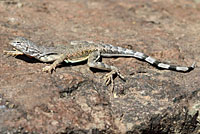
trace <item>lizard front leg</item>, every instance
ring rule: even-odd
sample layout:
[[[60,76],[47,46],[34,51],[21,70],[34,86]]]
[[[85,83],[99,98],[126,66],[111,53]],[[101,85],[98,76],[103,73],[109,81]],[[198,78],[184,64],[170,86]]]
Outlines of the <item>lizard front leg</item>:
[[[4,50],[3,53],[3,54],[7,55],[12,56],[24,55],[25,54],[17,50],[13,51],[8,51]]]
[[[121,75],[119,71],[116,67],[105,64],[106,63],[98,62],[98,61],[100,57],[100,52],[96,51],[92,53],[91,53],[88,58],[88,63],[87,63],[89,67],[95,68],[103,70],[112,71],[108,73],[107,73],[104,78],[105,82],[106,86],[107,85],[111,84],[111,88],[113,91],[114,87],[113,75],[116,74],[122,79],[123,79],[125,78]]]
[[[46,66],[41,70],[45,72],[50,72],[50,73],[55,70],[57,66],[65,60],[66,60],[67,56],[66,54],[61,54],[58,59],[55,60],[51,65],[47,66]]]

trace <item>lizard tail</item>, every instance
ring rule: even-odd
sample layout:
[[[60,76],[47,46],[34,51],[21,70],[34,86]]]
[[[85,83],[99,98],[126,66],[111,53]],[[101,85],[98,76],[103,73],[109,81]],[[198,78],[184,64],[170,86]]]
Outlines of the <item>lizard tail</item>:
[[[188,72],[194,69],[195,67],[196,62],[195,62],[190,66],[189,67],[183,66],[170,65],[165,63],[163,63],[150,56],[147,56],[146,54],[139,52],[134,52],[133,50],[132,54],[133,54],[132,56],[141,60],[143,60],[151,64],[152,65],[157,67],[158,68],[163,69],[172,70],[180,72]]]
[[[125,56],[137,58],[137,59],[145,61],[158,68],[162,69],[171,70],[179,72],[188,72],[194,69],[195,67],[196,62],[194,62],[191,66],[187,67],[185,66],[180,66],[170,65],[159,61],[152,57],[140,52],[136,52],[132,50],[120,47],[112,46],[110,44],[111,50],[112,52],[119,56],[122,55],[120,56]]]

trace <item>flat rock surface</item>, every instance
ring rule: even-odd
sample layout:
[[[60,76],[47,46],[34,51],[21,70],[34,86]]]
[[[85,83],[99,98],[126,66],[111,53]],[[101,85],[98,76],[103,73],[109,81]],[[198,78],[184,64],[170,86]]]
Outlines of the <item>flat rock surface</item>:
[[[174,0],[103,0],[99,1],[95,0],[42,0],[0,0],[0,133],[5,134],[23,133],[38,134],[87,134],[85,133],[94,134],[109,133],[118,134],[122,133],[145,134],[157,133],[162,134],[174,133],[189,134],[196,134],[200,133],[200,117],[198,111],[200,108],[200,71],[199,67],[200,57],[200,0]],[[76,40],[83,40],[108,43],[142,52],[167,63],[179,65],[190,66],[195,60],[197,64],[195,69],[188,73],[183,73],[166,70],[160,70],[142,61],[132,58],[104,58],[103,61],[109,65],[113,65],[119,68],[122,74],[126,77],[126,82],[116,77],[113,94],[110,87],[104,86],[102,77],[107,73],[89,69],[85,63],[75,64],[66,64],[59,66],[53,74],[44,73],[41,70],[46,64],[25,56],[9,57],[2,54],[3,50],[12,50],[9,41],[18,36],[23,36],[41,45],[52,46],[56,46],[60,44],[67,44],[71,41]]]

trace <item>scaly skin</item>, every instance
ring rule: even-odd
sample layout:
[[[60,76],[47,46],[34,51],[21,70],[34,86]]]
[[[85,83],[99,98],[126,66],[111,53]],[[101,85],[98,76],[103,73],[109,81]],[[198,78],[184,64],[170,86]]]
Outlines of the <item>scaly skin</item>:
[[[145,61],[158,68],[172,70],[182,72],[188,72],[194,69],[195,65],[195,63],[193,63],[190,67],[186,67],[170,65],[160,62],[157,60],[140,52],[136,52],[132,50],[120,47],[114,46],[109,44],[97,43],[86,41],[74,41],[67,45],[63,45],[54,47],[41,46],[36,44],[29,40],[22,37],[17,37],[17,38],[9,43],[13,46],[15,51],[4,51],[4,54],[14,56],[20,55],[24,54],[35,58],[43,62],[53,62],[51,65],[47,66],[42,69],[45,72],[51,72],[56,69],[56,68],[60,63],[64,61],[68,63],[74,63],[83,61],[88,60],[87,64],[88,64],[89,67],[110,71],[110,73],[106,74],[104,78],[105,80],[105,84],[109,86],[110,82],[113,90],[113,75],[116,74],[121,78],[124,79],[124,77],[122,76],[117,68],[98,61],[101,56],[104,57],[111,57],[115,56],[120,57],[132,57]]]

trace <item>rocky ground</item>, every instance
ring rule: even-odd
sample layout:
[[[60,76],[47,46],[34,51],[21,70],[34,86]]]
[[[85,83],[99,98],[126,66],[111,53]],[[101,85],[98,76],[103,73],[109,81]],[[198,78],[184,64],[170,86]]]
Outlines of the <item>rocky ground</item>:
[[[200,71],[199,67],[200,57],[200,0],[122,0],[56,0],[0,0],[0,133],[5,134],[21,133],[40,134],[84,134],[88,133],[93,134],[118,134],[123,133],[132,134],[169,134],[173,133],[180,134],[196,134],[200,133],[200,117],[198,111],[200,108]],[[3,55],[2,51],[12,49],[8,42],[17,36],[22,36],[32,40],[40,45],[55,46],[61,44],[67,44],[71,41],[76,40],[87,40],[97,42],[103,42],[143,52],[167,63],[190,66],[194,61],[198,62],[196,68],[192,71],[188,73],[183,73],[165,70],[160,70],[146,63],[133,58],[109,58],[103,59],[104,62],[119,68],[126,78],[126,82],[116,78],[115,81],[114,92],[112,93],[109,87],[104,86],[102,77],[107,73],[105,72],[90,70],[87,65],[83,63],[77,65],[65,64],[60,67],[52,74],[45,73],[40,70],[47,65],[25,56],[16,57],[16,58]]]

